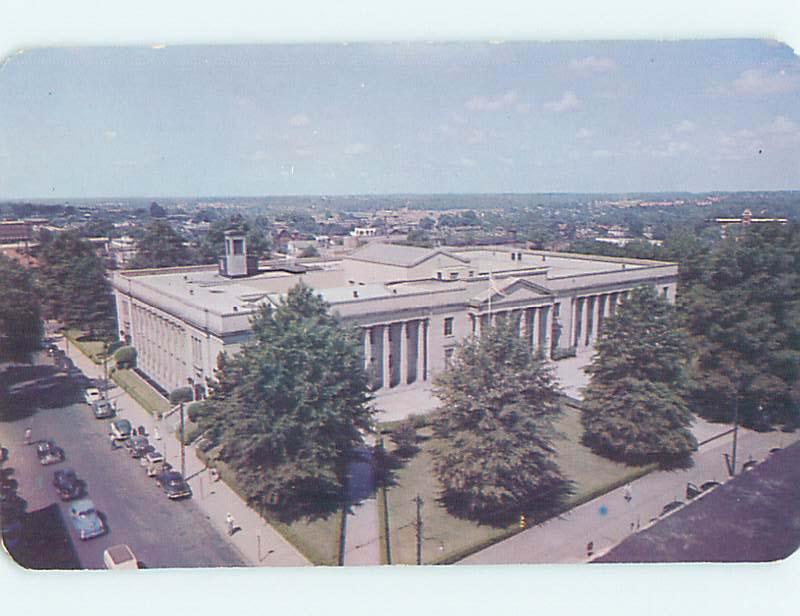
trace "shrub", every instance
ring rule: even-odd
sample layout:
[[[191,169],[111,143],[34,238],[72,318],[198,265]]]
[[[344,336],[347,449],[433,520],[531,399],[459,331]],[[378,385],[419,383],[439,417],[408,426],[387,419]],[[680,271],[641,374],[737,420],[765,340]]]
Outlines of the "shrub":
[[[137,358],[137,352],[135,348],[131,346],[123,346],[116,351],[113,356],[116,362],[117,367],[122,369],[135,367]]]
[[[185,387],[180,387],[174,390],[170,393],[169,398],[170,404],[174,405],[178,404],[182,402],[191,402],[193,399],[193,393],[192,388],[188,386],[183,386]]]
[[[409,418],[401,423],[391,434],[391,438],[397,448],[397,454],[403,457],[409,457],[417,452],[417,430],[413,419]]]
[[[577,353],[576,347],[565,348],[557,347],[552,350],[552,355],[551,353],[552,360],[557,361],[563,359],[576,357]]]

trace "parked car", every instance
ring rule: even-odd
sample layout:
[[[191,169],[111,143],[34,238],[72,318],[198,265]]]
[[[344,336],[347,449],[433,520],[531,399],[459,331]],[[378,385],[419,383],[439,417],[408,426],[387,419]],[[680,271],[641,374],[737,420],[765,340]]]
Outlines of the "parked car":
[[[115,415],[115,411],[109,401],[102,399],[92,403],[92,408],[95,418],[100,419],[107,419],[112,417]]]
[[[664,516],[673,511],[679,508],[685,504],[681,501],[676,500],[669,503],[663,507],[661,513],[658,515]]]
[[[93,502],[89,499],[80,499],[73,502],[70,507],[71,521],[81,540],[89,539],[101,535],[105,532],[105,526],[100,518]]]
[[[109,426],[110,430],[110,435],[113,440],[126,440],[131,436],[132,428],[131,424],[128,420],[122,419],[111,421]]]
[[[147,469],[147,475],[151,477],[155,477],[167,470],[171,469],[170,465],[164,461],[164,455],[157,451],[149,451],[142,459],[143,463]]]
[[[181,474],[176,471],[168,470],[156,476],[156,483],[165,493],[169,499],[177,499],[191,496],[192,492],[190,487]]]
[[[128,569],[135,570],[139,569],[138,561],[128,545],[123,544],[110,547],[103,552],[103,560],[106,568],[110,570],[115,569]]]
[[[758,463],[758,461],[754,460],[749,460],[742,465],[742,470],[744,471],[748,471],[753,469]]]
[[[125,442],[125,445],[132,458],[140,458],[145,455],[150,451],[154,449],[149,443],[148,438],[141,436],[133,436]]]
[[[64,459],[64,451],[51,440],[45,440],[47,441],[42,441],[37,444],[37,455],[41,464],[46,465],[54,464],[62,462]]]
[[[53,482],[59,495],[62,500],[72,500],[80,497],[83,493],[83,482],[77,476],[74,470],[68,468],[61,470],[55,471]]]
[[[102,399],[102,395],[98,389],[94,387],[90,387],[85,390],[84,394],[84,398],[87,403],[91,406],[94,402],[98,402]]]
[[[720,482],[713,480],[704,483],[700,486],[701,492],[705,492],[720,486],[721,485],[722,485]]]

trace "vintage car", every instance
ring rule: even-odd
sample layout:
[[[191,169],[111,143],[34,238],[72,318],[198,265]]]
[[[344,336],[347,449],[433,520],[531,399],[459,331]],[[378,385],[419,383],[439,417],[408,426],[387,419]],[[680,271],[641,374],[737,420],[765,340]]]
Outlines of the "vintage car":
[[[92,410],[94,415],[96,419],[107,419],[112,417],[115,415],[115,411],[110,402],[104,399],[100,400],[92,403]]]
[[[155,477],[167,470],[171,470],[171,466],[165,462],[163,454],[157,451],[149,451],[142,459],[143,464],[146,466],[148,476]]]
[[[103,560],[107,569],[111,570],[122,569],[138,570],[139,567],[137,559],[128,545],[122,544],[108,547],[103,554]]]
[[[74,469],[66,469],[55,471],[54,476],[53,483],[59,495],[62,500],[72,500],[80,497],[83,493],[83,482],[77,476]]]
[[[154,449],[145,436],[133,436],[124,443],[129,453],[132,458],[140,458],[147,454],[150,451]]]
[[[101,400],[102,396],[100,392],[96,387],[90,387],[84,390],[84,401],[91,406],[92,404]]]
[[[89,499],[80,499],[73,502],[70,507],[70,519],[81,540],[86,540],[104,534],[105,527],[97,512],[94,503]]]
[[[167,470],[156,476],[156,484],[164,491],[168,498],[172,500],[191,496],[192,492],[190,487],[183,477],[178,471]]]
[[[109,433],[112,440],[126,440],[131,436],[132,430],[131,424],[128,420],[120,419],[110,422],[109,427]]]
[[[62,462],[64,459],[64,451],[51,440],[45,440],[47,441],[42,441],[37,444],[37,455],[41,464],[46,465],[54,464]]]

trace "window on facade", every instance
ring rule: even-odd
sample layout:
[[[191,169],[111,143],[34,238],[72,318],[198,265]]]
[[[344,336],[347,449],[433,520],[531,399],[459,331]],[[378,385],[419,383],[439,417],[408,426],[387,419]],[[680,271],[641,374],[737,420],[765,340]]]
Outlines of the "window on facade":
[[[458,279],[458,272],[451,272],[450,275],[450,279],[453,280]]]
[[[454,353],[454,349],[450,348],[446,349],[445,350],[445,364],[447,368],[451,367],[453,360]]]
[[[244,240],[237,239],[233,241],[233,255],[244,255]]]
[[[437,272],[437,279],[441,280],[443,278],[442,273],[443,272]]]
[[[554,306],[553,313],[554,317],[558,317],[560,313],[560,303],[555,303]]]
[[[663,287],[663,296],[666,300],[668,297],[668,295],[669,287]]]
[[[453,317],[447,317],[444,321],[444,336],[453,336]]]

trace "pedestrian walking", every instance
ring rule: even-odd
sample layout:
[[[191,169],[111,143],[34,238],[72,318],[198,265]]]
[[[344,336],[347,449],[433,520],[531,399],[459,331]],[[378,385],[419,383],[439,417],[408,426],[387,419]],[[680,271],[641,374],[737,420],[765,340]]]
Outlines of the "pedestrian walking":
[[[630,483],[629,483],[625,485],[623,490],[624,494],[624,498],[626,502],[630,503],[632,499],[632,488]]]
[[[586,547],[587,557],[591,558],[593,556],[594,552],[594,545],[593,541],[589,541]]]
[[[234,519],[230,511],[226,516],[226,520],[227,532],[229,536],[233,535],[235,527]]]
[[[32,442],[32,430],[29,426],[25,431],[24,436],[24,441],[26,445],[30,445]]]

